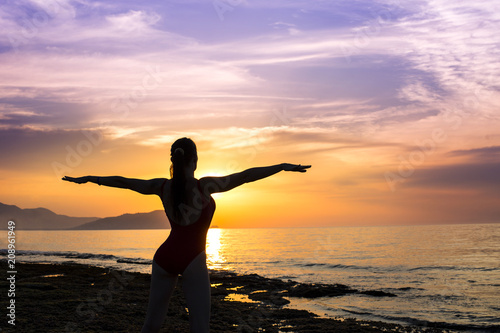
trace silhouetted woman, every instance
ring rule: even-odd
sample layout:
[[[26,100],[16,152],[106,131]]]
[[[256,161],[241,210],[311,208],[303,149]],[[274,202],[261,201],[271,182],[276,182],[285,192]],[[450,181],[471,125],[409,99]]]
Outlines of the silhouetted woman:
[[[211,194],[230,190],[243,184],[265,178],[282,171],[291,171],[304,172],[310,167],[285,163],[271,166],[254,168],[222,177],[204,177],[198,180],[194,176],[198,160],[195,142],[188,138],[180,138],[171,145],[171,179],[159,178],[148,180],[133,179],[116,176],[106,177],[89,176],[74,178],[65,176],[63,180],[79,183],[93,182],[99,185],[129,189],[144,194],[154,194],[160,197],[171,227],[169,236],[156,252],[153,260],[150,295],[147,316],[141,332],[159,332],[167,312],[169,301],[175,287],[179,273],[183,275],[183,288],[189,311],[189,319],[192,332],[208,332],[210,315],[210,284],[205,251],[206,237],[215,209],[215,203]]]

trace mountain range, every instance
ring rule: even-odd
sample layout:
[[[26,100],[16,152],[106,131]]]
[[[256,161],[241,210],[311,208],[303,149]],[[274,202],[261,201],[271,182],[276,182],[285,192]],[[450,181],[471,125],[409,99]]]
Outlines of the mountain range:
[[[160,210],[156,210],[148,213],[124,214],[119,216],[102,218],[94,217],[74,217],[57,214],[45,208],[22,209],[14,205],[9,205],[0,203],[0,220],[5,221],[3,229],[7,226],[6,222],[11,220],[16,222],[16,230],[107,230],[130,229],[166,229],[170,227],[164,211]]]

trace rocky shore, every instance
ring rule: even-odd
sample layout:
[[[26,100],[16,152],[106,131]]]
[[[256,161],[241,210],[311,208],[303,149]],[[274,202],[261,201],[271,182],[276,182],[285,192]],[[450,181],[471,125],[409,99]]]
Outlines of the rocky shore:
[[[76,264],[24,264],[16,264],[15,327],[3,319],[1,332],[140,332],[145,315],[149,291],[150,274],[132,273]],[[320,297],[334,297],[351,293],[362,293],[375,297],[396,297],[394,295],[375,290],[359,291],[344,285],[304,284],[265,278],[254,274],[244,275],[222,271],[211,271],[212,295],[211,332],[447,332],[438,328],[404,326],[372,321],[362,321],[346,318],[321,318],[310,312],[285,307],[291,297],[313,298]],[[162,332],[189,332],[188,313],[183,295],[179,284],[174,293]],[[3,294],[9,288],[7,281],[1,281],[0,288]],[[8,306],[6,298],[2,297],[0,305],[3,310]]]

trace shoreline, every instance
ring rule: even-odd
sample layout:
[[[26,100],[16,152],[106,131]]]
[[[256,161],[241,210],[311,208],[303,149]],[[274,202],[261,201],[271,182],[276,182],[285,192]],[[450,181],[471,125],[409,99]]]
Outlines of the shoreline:
[[[145,316],[149,293],[150,274],[134,273],[79,264],[27,263],[18,263],[16,279],[16,324],[15,329],[4,320],[2,324],[2,332],[140,332]],[[255,274],[243,275],[232,272],[211,270],[210,275],[212,287],[211,332],[349,332],[456,332],[451,330],[434,327],[407,326],[374,321],[359,320],[348,318],[325,318],[304,310],[287,308],[288,298],[293,297],[313,298],[318,297],[334,297],[352,293],[361,293],[376,297],[393,297],[392,295],[378,291],[359,291],[343,285],[304,284],[296,282],[265,278]],[[182,276],[171,300],[166,320],[161,332],[189,332],[188,316],[181,286]],[[1,281],[0,285],[5,292],[9,289],[6,281]],[[8,299],[2,299],[0,306],[6,309]]]

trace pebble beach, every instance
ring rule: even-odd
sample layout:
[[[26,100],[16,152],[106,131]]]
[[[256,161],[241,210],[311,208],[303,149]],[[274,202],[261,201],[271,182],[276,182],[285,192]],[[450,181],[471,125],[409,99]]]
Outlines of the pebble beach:
[[[1,332],[140,332],[145,316],[149,292],[150,274],[133,273],[105,268],[76,264],[48,264],[24,263],[17,265],[15,305],[15,327],[3,320]],[[335,297],[351,293],[364,293],[373,297],[394,297],[396,296],[375,290],[367,291],[359,291],[344,285],[328,285],[306,284],[265,278],[255,274],[243,275],[231,272],[212,270],[210,274],[212,287],[211,332],[452,332],[438,327],[414,327],[371,321],[362,321],[349,318],[325,318],[304,310],[286,308],[290,298],[297,297],[311,298],[320,297]],[[188,312],[182,292],[182,277],[171,300],[167,316],[162,332],[189,332]],[[8,282],[1,281],[2,290],[8,289]],[[8,305],[3,297],[1,306],[4,310]]]

